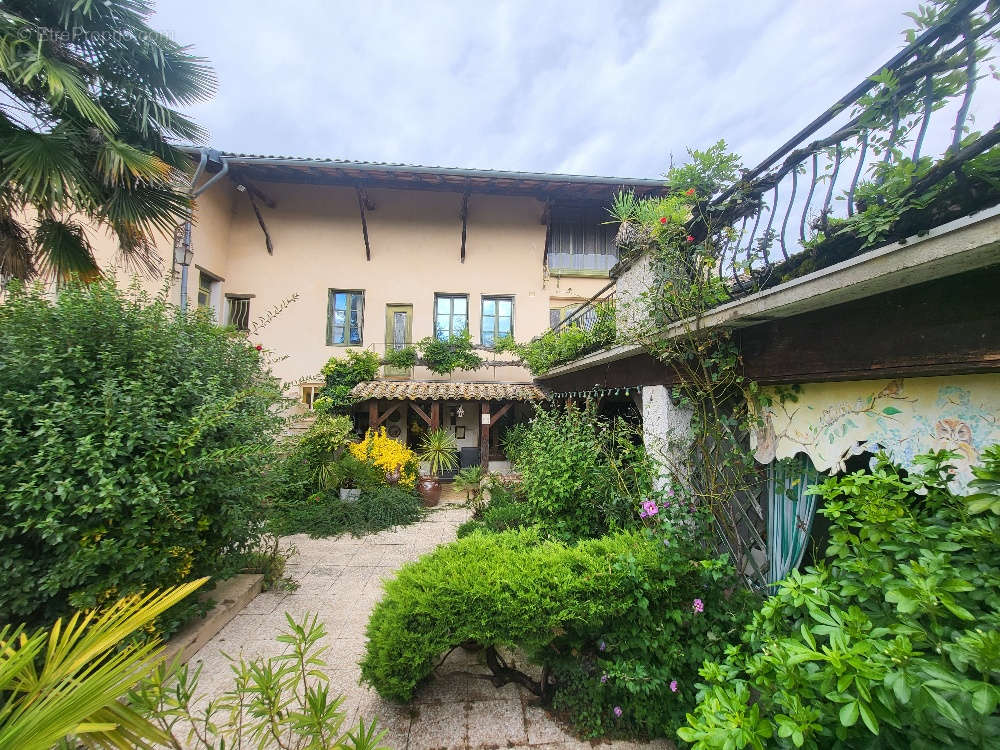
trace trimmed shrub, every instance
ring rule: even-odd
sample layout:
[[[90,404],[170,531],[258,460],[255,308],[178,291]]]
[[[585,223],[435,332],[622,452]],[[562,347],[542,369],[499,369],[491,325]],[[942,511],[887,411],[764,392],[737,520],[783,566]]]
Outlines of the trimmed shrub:
[[[303,502],[322,488],[324,481],[324,468],[343,456],[353,436],[353,424],[350,417],[320,415],[304,434],[300,436],[286,438],[281,444],[282,457],[276,461],[270,476],[272,490],[272,499],[277,505]]]
[[[523,649],[531,659],[556,675],[555,701],[586,733],[664,734],[690,709],[697,666],[707,656],[719,653],[741,620],[743,597],[737,594],[727,601],[724,590],[735,583],[723,561],[691,557],[695,549],[679,543],[671,549],[647,530],[624,532],[570,545],[542,540],[535,528],[495,534],[471,534],[402,568],[374,610],[367,629],[368,647],[361,664],[363,678],[385,698],[407,702],[449,649],[472,641],[489,648]],[[588,710],[600,713],[600,720],[586,721]],[[671,691],[671,680],[682,682],[683,690]],[[694,608],[696,598],[704,610]],[[568,676],[575,673],[578,685]]]
[[[917,458],[925,473],[907,475],[883,459],[872,473],[861,472],[827,480],[817,488],[826,505],[819,511],[832,521],[826,559],[817,567],[793,573],[764,604],[745,631],[743,646],[730,648],[724,660],[705,663],[698,705],[678,734],[697,749],[871,747],[878,748],[995,747],[1000,731],[1000,519],[1000,447],[984,452],[988,467],[976,470],[978,487],[986,490],[970,499],[953,495],[948,488],[954,455],[944,451]]]
[[[205,575],[221,578],[236,571],[244,553],[256,546],[261,531],[260,477],[273,456],[274,437],[282,428],[280,387],[267,370],[264,356],[234,331],[217,326],[200,310],[183,314],[159,299],[151,300],[135,289],[125,292],[104,280],[89,285],[69,284],[51,300],[39,289],[11,284],[0,312],[0,492],[5,506],[0,525],[0,623],[45,624],[76,609],[87,609],[137,591],[170,586]],[[169,631],[177,619],[160,625]]]

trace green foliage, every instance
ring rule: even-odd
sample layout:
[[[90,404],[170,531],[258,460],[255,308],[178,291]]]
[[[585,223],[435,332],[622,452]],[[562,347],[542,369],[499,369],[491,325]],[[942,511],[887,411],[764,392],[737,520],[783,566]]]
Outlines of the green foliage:
[[[741,158],[736,154],[729,152],[725,140],[721,139],[705,150],[687,149],[689,161],[679,166],[671,166],[667,174],[667,183],[674,192],[684,192],[693,189],[700,200],[706,200],[730,186],[738,179],[741,167]]]
[[[241,336],[214,324],[207,315],[179,312],[159,299],[151,301],[138,291],[121,292],[111,282],[101,281],[88,285],[68,284],[51,301],[42,291],[11,284],[0,314],[0,488],[5,509],[0,521],[0,622],[47,623],[75,609],[90,608],[125,594],[181,583],[198,576],[224,577],[239,570],[243,553],[255,545],[261,532],[261,477],[273,457],[274,439],[283,427],[281,387],[269,374],[264,357]],[[168,631],[183,618],[180,612],[159,624]]]
[[[154,10],[149,0],[106,0],[102,2],[5,3],[0,18],[0,84],[7,94],[0,108],[0,278],[29,278],[39,271],[66,279],[71,273],[93,279],[99,271],[84,225],[110,230],[126,261],[149,273],[162,271],[155,243],[160,235],[172,236],[175,226],[191,215],[185,183],[191,160],[174,143],[202,143],[206,132],[179,111],[214,94],[215,77],[204,59],[190,55],[189,48],[146,25]]]
[[[272,503],[295,503],[304,501],[318,489],[333,486],[331,473],[344,455],[353,435],[353,424],[349,416],[333,416],[319,415],[306,432],[300,436],[286,438],[281,445],[281,456],[268,474]]]
[[[557,331],[549,330],[538,337],[523,344],[518,344],[510,337],[503,337],[497,340],[495,347],[496,352],[508,351],[516,354],[527,368],[535,375],[543,374],[557,365],[577,359],[585,354],[613,344],[616,339],[615,309],[612,302],[596,303],[594,309],[596,316],[595,324],[588,329],[582,327],[575,321]]]
[[[988,511],[1000,516],[1000,446],[994,445],[984,450],[980,458],[983,462],[982,466],[973,468],[973,472],[976,478],[970,482],[970,487],[979,491],[969,496],[969,513],[976,514]]]
[[[450,471],[458,466],[458,446],[454,435],[445,428],[439,428],[428,432],[422,437],[420,445],[419,461],[427,463],[431,476],[438,476],[443,472]]]
[[[177,668],[160,663],[142,683],[129,693],[129,703],[165,730],[171,747],[184,747],[193,750],[213,750],[232,747],[275,747],[297,750],[312,748],[327,750],[388,750],[379,743],[386,732],[377,730],[375,720],[367,724],[362,716],[354,730],[343,731],[346,713],[342,708],[344,698],[330,695],[326,675],[328,646],[321,645],[328,632],[316,616],[305,615],[299,623],[286,613],[288,628],[275,639],[286,647],[279,656],[230,659],[231,681],[228,691],[201,706],[199,686],[202,665],[192,671],[188,664]]]
[[[491,533],[497,533],[532,525],[534,522],[530,507],[511,489],[497,483],[492,486],[488,492],[489,496],[486,500],[486,504],[474,514],[473,518],[458,527],[456,534],[460,538],[476,531],[485,531]]]
[[[721,560],[701,559],[697,548],[673,536],[669,545],[651,531],[622,532],[570,546],[542,541],[534,529],[493,534],[473,533],[403,568],[373,612],[368,628],[369,645],[362,663],[362,677],[387,698],[406,701],[451,647],[472,641],[487,647],[522,649],[537,663],[556,675],[554,706],[587,734],[667,735],[692,704],[697,666],[709,655],[720,655],[729,636],[738,631],[747,598],[739,593],[727,601],[726,589],[735,585],[730,571]],[[615,717],[614,706],[622,708],[622,717]]]
[[[271,524],[276,534],[282,535],[306,533],[315,538],[335,536],[345,533],[361,536],[389,528],[408,525],[422,519],[424,511],[420,497],[414,491],[401,487],[384,486],[364,489],[356,502],[345,502],[340,499],[338,489],[315,493],[304,501],[276,504],[271,510]]]
[[[247,573],[257,573],[263,575],[263,590],[270,590],[278,587],[287,590],[294,590],[298,584],[285,576],[287,561],[298,552],[295,545],[281,546],[279,538],[273,534],[268,533],[263,535],[255,548],[245,554],[243,571]]]
[[[324,402],[323,409],[328,414],[348,414],[356,400],[351,394],[351,390],[360,383],[373,380],[378,376],[379,358],[375,353],[367,350],[360,351],[349,350],[344,358],[336,356],[330,358],[321,371],[325,378],[325,385],[318,394],[320,398],[329,399],[329,403]]]
[[[883,459],[871,474],[861,472],[825,481],[816,488],[826,503],[820,511],[832,521],[826,559],[820,566],[791,574],[765,604],[745,631],[743,647],[732,647],[723,661],[705,663],[699,703],[679,735],[697,748],[830,747],[992,747],[1000,729],[1000,658],[1000,520],[992,514],[969,516],[968,500],[948,492],[952,454],[943,451],[921,457],[923,473],[906,475]]]
[[[388,349],[383,360],[384,364],[393,367],[403,369],[410,369],[416,365],[418,353],[416,348],[411,346],[406,346],[398,349]]]
[[[208,580],[203,578],[172,589],[120,599],[101,611],[76,612],[65,623],[60,619],[52,626],[30,632],[23,626],[12,628],[6,624],[0,631],[0,683],[3,687],[4,708],[0,713],[0,747],[21,750],[48,750],[58,744],[75,747],[81,743],[97,748],[152,747],[169,740],[159,725],[119,698],[147,672],[151,663],[163,653],[158,641],[130,638],[169,608],[177,604]]]
[[[640,499],[652,494],[654,467],[642,447],[638,435],[621,421],[608,422],[597,417],[593,410],[565,409],[539,409],[527,428],[517,433],[507,444],[508,455],[522,476],[522,490],[529,517],[556,538],[567,540],[600,536],[615,528],[634,526]]]
[[[457,370],[471,371],[481,368],[484,364],[484,360],[474,352],[470,334],[467,329],[462,332],[443,340],[433,337],[427,337],[419,341],[417,345],[420,351],[423,364],[434,373],[445,375]]]
[[[456,491],[461,492],[465,492],[468,500],[472,500],[473,495],[479,495],[480,483],[483,478],[483,470],[480,465],[476,465],[463,468],[454,475],[453,482],[453,486]]]

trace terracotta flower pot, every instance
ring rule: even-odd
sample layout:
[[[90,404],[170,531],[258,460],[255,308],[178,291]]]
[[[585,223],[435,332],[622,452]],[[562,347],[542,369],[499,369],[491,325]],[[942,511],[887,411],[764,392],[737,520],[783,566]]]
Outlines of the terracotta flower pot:
[[[437,505],[439,501],[441,493],[441,485],[439,479],[433,476],[421,476],[418,481],[417,487],[419,494],[423,497],[423,502],[426,507],[432,507]]]

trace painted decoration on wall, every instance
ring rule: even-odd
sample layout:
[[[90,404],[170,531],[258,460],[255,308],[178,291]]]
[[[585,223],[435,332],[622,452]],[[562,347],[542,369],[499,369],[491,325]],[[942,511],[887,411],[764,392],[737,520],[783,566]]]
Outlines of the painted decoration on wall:
[[[773,403],[764,410],[763,427],[751,436],[756,460],[765,464],[801,453],[807,454],[819,472],[839,473],[845,470],[845,462],[853,455],[884,450],[905,468],[913,468],[913,456],[933,450],[949,449],[960,454],[955,482],[963,488],[973,477],[969,468],[979,462],[979,454],[984,448],[1000,441],[1000,374],[985,374],[869,381],[851,381],[805,384],[790,398],[780,399],[789,389],[765,388]]]

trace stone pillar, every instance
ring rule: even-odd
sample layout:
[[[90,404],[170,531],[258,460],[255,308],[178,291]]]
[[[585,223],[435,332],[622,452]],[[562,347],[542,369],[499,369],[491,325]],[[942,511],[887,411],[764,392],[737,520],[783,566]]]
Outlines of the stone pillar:
[[[687,480],[692,436],[691,428],[692,410],[675,406],[672,401],[669,388],[663,385],[646,385],[642,390],[643,441],[647,451],[653,459],[662,465],[662,475],[657,487],[658,491],[668,486],[671,479],[684,483]]]

